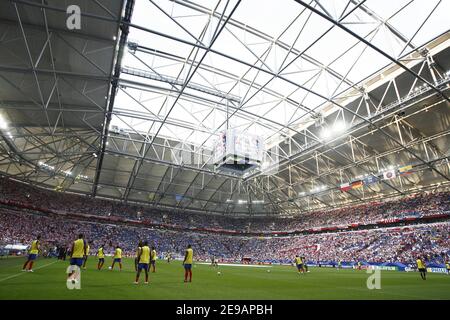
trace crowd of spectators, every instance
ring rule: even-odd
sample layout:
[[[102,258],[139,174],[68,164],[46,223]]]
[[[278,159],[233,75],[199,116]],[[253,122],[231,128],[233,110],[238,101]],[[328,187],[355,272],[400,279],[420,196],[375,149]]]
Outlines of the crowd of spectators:
[[[57,215],[37,213],[0,207],[0,244],[28,244],[40,234],[42,238],[42,243],[45,248],[64,247],[68,248],[79,233],[84,234],[86,240],[91,243],[91,252],[95,254],[97,248],[102,245],[106,245],[106,252],[111,253],[116,245],[121,246],[126,256],[131,256],[135,253],[138,240],[146,240],[157,248],[160,253],[170,253],[176,256],[182,255],[187,245],[192,244],[196,254],[196,259],[207,260],[212,256],[227,261],[240,261],[244,258],[260,262],[278,262],[289,263],[296,254],[306,256],[309,261],[339,261],[396,262],[411,263],[419,256],[427,255],[431,261],[442,262],[450,252],[450,222],[445,222],[404,227],[316,234],[272,238],[260,237],[227,236],[216,234],[185,231],[158,230],[149,228],[81,221],[61,217]]]
[[[177,226],[227,230],[242,232],[272,232],[281,231],[285,232],[358,223],[362,224],[404,217],[420,217],[446,213],[450,213],[450,192],[420,194],[392,201],[366,203],[362,205],[333,210],[308,212],[289,218],[265,217],[258,217],[246,218],[199,214],[176,211],[164,211],[145,206],[128,205],[110,200],[105,200],[78,195],[52,191],[34,187],[5,178],[0,178],[0,202],[26,205],[34,208],[69,213],[74,213],[126,218],[154,224],[160,224]]]
[[[276,253],[276,258],[283,261],[287,261],[297,254],[302,254],[312,261],[336,261],[341,260],[346,261],[389,262],[411,263],[419,256],[425,256],[436,262],[442,262],[450,252],[450,240],[449,235],[450,225],[449,222],[397,228],[387,228],[359,231],[329,233],[305,235],[288,238],[273,238],[266,242],[255,239],[250,239],[244,249],[251,253],[252,258],[258,260],[266,260],[267,250]]]

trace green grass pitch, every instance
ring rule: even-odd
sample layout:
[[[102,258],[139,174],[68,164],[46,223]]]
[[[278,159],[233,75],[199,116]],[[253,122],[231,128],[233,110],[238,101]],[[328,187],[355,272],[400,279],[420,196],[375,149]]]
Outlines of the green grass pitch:
[[[157,261],[157,273],[150,273],[150,285],[142,284],[143,274],[139,285],[133,284],[135,274],[133,259],[125,259],[123,272],[107,270],[112,258],[107,258],[103,271],[96,270],[96,258],[90,257],[87,264],[88,269],[81,272],[81,290],[68,290],[65,281],[65,271],[69,261],[58,261],[54,259],[38,259],[35,264],[34,273],[19,272],[25,258],[0,258],[0,299],[175,299],[179,300],[194,299],[323,299],[450,299],[450,276],[442,274],[429,274],[426,281],[421,280],[419,274],[415,272],[410,273],[391,271],[381,271],[381,290],[368,290],[366,284],[368,275],[365,271],[349,270],[338,270],[326,268],[310,268],[310,273],[298,275],[294,267],[284,266],[274,266],[267,268],[228,266],[221,266],[214,268],[208,265],[195,264],[193,268],[193,283],[183,283],[184,271],[180,261],[173,261],[169,264],[165,261]],[[216,274],[220,271],[221,275]]]

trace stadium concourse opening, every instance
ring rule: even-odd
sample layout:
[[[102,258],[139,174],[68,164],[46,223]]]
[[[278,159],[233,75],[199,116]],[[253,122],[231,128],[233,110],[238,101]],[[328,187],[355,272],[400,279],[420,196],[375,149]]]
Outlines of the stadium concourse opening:
[[[450,1],[300,0],[172,0],[83,0],[63,1],[13,0],[0,2],[0,300],[64,299],[69,300],[316,300],[375,300],[450,299],[450,95]],[[225,314],[259,315],[278,312],[269,305],[236,305],[223,308]],[[185,302],[179,312],[210,315],[217,311],[204,305],[190,306]]]

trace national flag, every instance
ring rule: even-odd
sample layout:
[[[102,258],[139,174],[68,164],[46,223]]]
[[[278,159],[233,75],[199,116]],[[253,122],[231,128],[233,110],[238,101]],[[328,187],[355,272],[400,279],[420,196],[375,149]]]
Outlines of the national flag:
[[[360,181],[355,181],[351,183],[351,188],[354,189],[361,188],[363,185],[363,181],[359,180]]]
[[[365,177],[363,180],[364,185],[368,185],[378,182],[378,177],[377,177],[373,175],[368,175],[370,176]]]
[[[394,170],[389,170],[385,172],[384,171],[383,176],[384,180],[388,180],[392,179],[396,177],[396,171]]]
[[[347,191],[351,189],[352,188],[350,184],[351,183],[345,183],[340,185],[340,190],[343,191]]]
[[[408,165],[406,166],[400,167],[399,169],[399,173],[400,175],[404,174],[408,174],[411,173],[412,167],[413,169],[412,165]]]

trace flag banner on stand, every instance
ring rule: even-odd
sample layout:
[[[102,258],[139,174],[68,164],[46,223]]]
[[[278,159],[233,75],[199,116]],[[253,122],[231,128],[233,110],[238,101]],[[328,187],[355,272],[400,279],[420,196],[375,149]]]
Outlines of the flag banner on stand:
[[[361,188],[363,185],[363,181],[359,180],[360,181],[355,181],[351,183],[351,188],[354,189]]]
[[[350,184],[351,183],[345,183],[340,185],[340,190],[343,191],[347,191],[351,189],[352,188]]]
[[[388,180],[392,179],[396,177],[396,171],[394,170],[390,170],[385,172],[384,171],[383,176],[384,180]]]
[[[411,166],[413,165],[409,165],[401,167],[399,169],[399,174],[401,175],[406,174],[410,174],[413,167]]]
[[[364,185],[368,185],[376,183],[379,180],[378,177],[377,177],[373,175],[368,175],[370,176],[365,177],[363,180]]]

